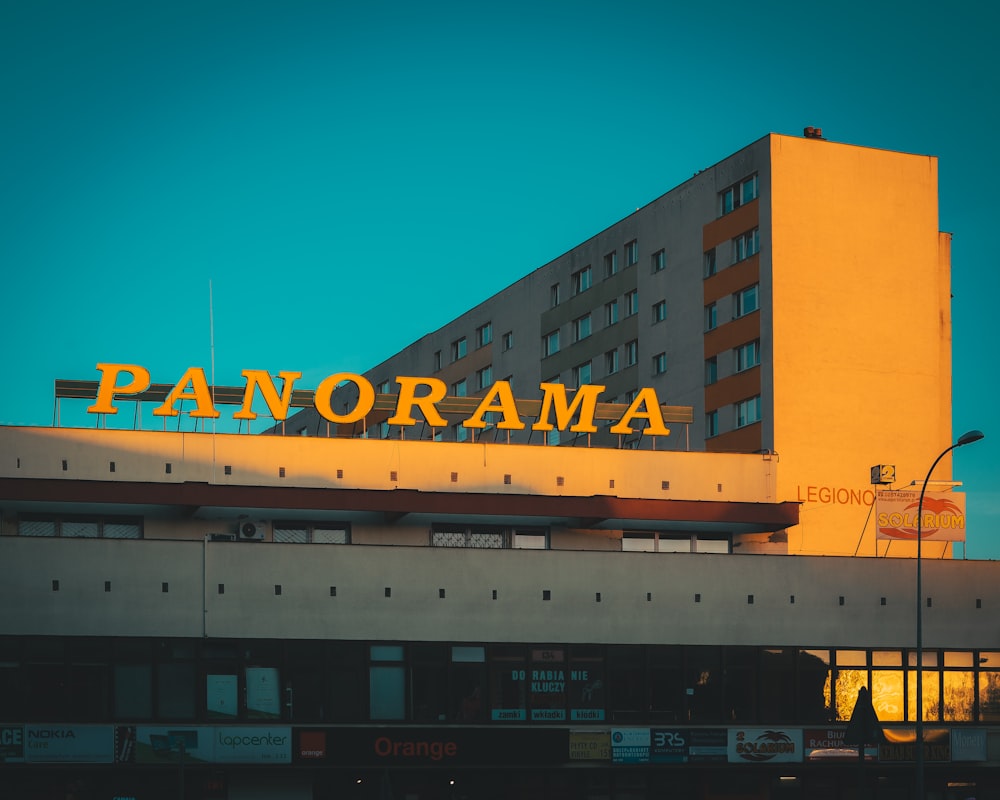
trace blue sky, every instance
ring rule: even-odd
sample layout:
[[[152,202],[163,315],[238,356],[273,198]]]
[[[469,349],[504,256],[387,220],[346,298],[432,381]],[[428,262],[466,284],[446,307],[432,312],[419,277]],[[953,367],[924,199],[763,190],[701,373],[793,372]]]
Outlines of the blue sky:
[[[1000,180],[994,23],[983,6],[967,2],[711,3],[636,2],[368,3],[151,0],[141,2],[24,0],[0,4],[0,272],[4,277],[0,424],[51,425],[55,378],[95,378],[97,361],[142,363],[158,382],[174,382],[190,365],[214,366],[218,384],[240,384],[240,369],[300,370],[306,387],[333,371],[365,369],[725,156],[770,132],[797,134],[811,124],[836,141],[939,156],[941,229],[953,232],[954,431],[981,428],[988,439],[955,453],[955,476],[969,494],[968,558],[1000,558],[999,433],[988,418],[1000,385],[989,364],[998,338],[993,322],[1000,285],[995,236]],[[209,283],[215,345],[210,347]]]

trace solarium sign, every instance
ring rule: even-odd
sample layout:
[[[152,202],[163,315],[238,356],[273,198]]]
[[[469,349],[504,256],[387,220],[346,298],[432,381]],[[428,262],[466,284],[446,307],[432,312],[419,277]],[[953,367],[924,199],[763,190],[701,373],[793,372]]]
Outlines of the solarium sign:
[[[576,389],[570,401],[565,385],[545,382],[539,384],[542,397],[536,421],[531,426],[531,430],[544,432],[554,430],[588,433],[598,432],[594,422],[599,397],[606,386],[586,384]],[[372,383],[360,375],[340,371],[323,379],[313,393],[313,406],[323,418],[334,424],[352,424],[362,421],[375,407],[376,393]],[[419,410],[427,424],[436,429],[449,426],[437,408],[446,397],[447,385],[438,378],[397,376],[395,380],[399,387],[393,415],[387,419],[389,425],[412,426],[418,423],[413,411]],[[295,383],[302,375],[298,372],[279,372],[277,377],[282,381],[280,393],[271,374],[263,370],[242,370],[245,381],[242,404],[232,416],[238,420],[255,420],[258,414],[251,408],[258,393],[273,419],[279,422],[287,418]],[[94,404],[86,410],[93,414],[117,414],[116,398],[136,399],[152,385],[149,371],[140,365],[101,363],[96,366],[101,373]],[[202,368],[191,366],[167,393],[163,402],[152,411],[153,416],[174,417],[180,413],[176,406],[181,401],[193,401],[194,409],[188,413],[191,417],[214,419],[220,416],[213,399],[213,393]],[[493,415],[497,421],[490,423],[500,430],[522,430],[526,428],[509,382],[497,380],[481,399],[471,398],[477,405],[461,423],[465,428],[482,429],[487,428],[486,415]],[[669,436],[657,394],[651,386],[640,390],[609,429],[612,434],[633,434],[635,420],[645,420],[640,435]],[[331,399],[335,390],[348,382],[356,385],[358,397],[354,407],[339,413],[333,410]]]
[[[878,491],[876,497],[877,538],[915,541],[918,537],[918,506],[920,510],[919,538],[923,541],[965,541],[966,514],[965,494],[954,492],[927,492],[920,507],[920,493],[915,491]]]

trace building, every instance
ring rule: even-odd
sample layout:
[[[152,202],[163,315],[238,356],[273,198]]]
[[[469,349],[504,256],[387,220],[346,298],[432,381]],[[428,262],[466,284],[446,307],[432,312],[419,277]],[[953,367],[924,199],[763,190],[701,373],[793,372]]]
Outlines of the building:
[[[736,536],[796,529],[799,503],[774,498],[784,465],[750,454],[288,437],[93,429],[0,427],[0,794],[48,800],[326,798],[700,798],[853,798],[860,773],[843,740],[861,686],[868,686],[889,741],[869,751],[861,780],[882,799],[909,798],[913,779],[914,659],[914,560],[745,554],[715,545]],[[924,664],[929,796],[951,800],[1000,797],[1000,655],[996,627],[1000,588],[996,563],[933,559],[925,563]],[[667,552],[681,536],[710,552]]]
[[[157,385],[141,366],[101,364],[102,381],[56,381],[56,402],[86,400],[95,428],[0,428],[0,796],[85,800],[401,799],[716,800],[910,798],[914,793],[918,680],[921,676],[926,787],[934,800],[1000,799],[1000,583],[997,564],[948,558],[950,541],[924,543],[921,592],[906,543],[879,540],[869,516],[876,487],[904,488],[951,442],[948,237],[937,232],[935,159],[831,143],[810,129],[805,138],[770,135],[710,168],[365,374],[331,376],[312,389],[248,369],[245,387],[209,387],[202,369]],[[235,420],[270,413],[285,436],[105,429],[102,419],[123,402],[158,403],[154,414],[207,418],[222,406],[239,406]],[[867,730],[854,748],[852,718],[865,688],[883,731]],[[934,481],[953,487],[946,457]]]
[[[887,551],[865,519],[873,498],[868,479],[871,464],[894,463],[901,484],[918,479],[951,431],[950,235],[938,232],[937,159],[827,141],[817,129],[807,128],[803,138],[771,133],[690,179],[364,373],[379,393],[395,394],[398,376],[431,376],[443,382],[449,396],[483,396],[496,381],[509,380],[517,397],[538,398],[541,382],[603,385],[602,402],[630,402],[641,387],[653,387],[661,403],[694,409],[689,421],[670,424],[670,436],[611,435],[604,421],[595,434],[534,430],[476,430],[463,427],[461,415],[444,415],[449,427],[401,430],[375,415],[366,436],[540,442],[718,452],[757,452],[783,462],[776,496],[802,502],[801,524],[773,549],[794,554],[881,555]],[[338,433],[316,412],[304,411],[277,427],[286,433],[324,436]],[[335,396],[335,405],[354,406],[356,393],[350,384]],[[888,555],[908,555],[905,543],[893,542]]]

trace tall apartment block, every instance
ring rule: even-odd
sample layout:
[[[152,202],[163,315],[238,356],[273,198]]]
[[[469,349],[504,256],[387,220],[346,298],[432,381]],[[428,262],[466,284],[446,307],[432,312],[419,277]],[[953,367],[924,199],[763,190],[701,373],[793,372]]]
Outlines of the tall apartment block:
[[[899,488],[923,476],[922,470],[951,438],[950,236],[938,230],[937,158],[832,142],[810,127],[803,137],[769,134],[693,177],[364,373],[380,394],[396,393],[395,376],[430,376],[446,383],[449,397],[483,396],[497,380],[509,381],[517,398],[539,399],[541,383],[562,383],[571,391],[585,383],[604,386],[600,402],[629,403],[643,387],[653,387],[660,404],[690,408],[689,419],[669,424],[670,436],[611,435],[606,428],[570,439],[565,432],[533,430],[530,419],[522,431],[466,429],[463,414],[448,417],[450,428],[396,428],[387,423],[388,410],[362,433],[368,436],[548,444],[753,453],[782,464],[775,499],[802,503],[798,528],[760,543],[765,549],[804,554],[908,555],[905,543],[877,543],[868,516],[874,495],[868,473],[872,464],[895,464]],[[308,435],[359,435],[359,430],[338,431],[309,408],[285,422],[284,432]],[[356,388],[349,383],[333,397],[347,407]],[[946,555],[948,544],[928,543],[929,555]],[[947,461],[935,478],[951,477]]]

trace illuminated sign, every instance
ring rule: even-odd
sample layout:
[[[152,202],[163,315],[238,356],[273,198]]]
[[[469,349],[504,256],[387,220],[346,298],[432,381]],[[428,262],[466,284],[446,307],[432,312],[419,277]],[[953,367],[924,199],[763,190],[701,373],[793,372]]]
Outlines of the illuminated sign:
[[[925,492],[920,523],[920,539],[927,541],[965,541],[965,493],[947,492]],[[917,537],[919,491],[879,491],[876,500],[877,539],[915,541]]]
[[[545,382],[538,384],[542,395],[536,421],[530,426],[532,431],[569,431],[579,433],[598,432],[594,423],[600,394],[606,389],[601,385],[583,385],[574,391],[570,400],[565,385]],[[313,406],[324,419],[337,424],[351,424],[361,421],[376,407],[376,393],[372,384],[360,374],[343,372],[332,374],[322,380],[313,393]],[[446,399],[447,385],[438,378],[397,376],[395,380],[399,387],[393,414],[387,421],[389,425],[412,426],[418,424],[414,413],[417,409],[430,427],[443,428],[450,424],[441,415],[437,405]],[[251,408],[258,393],[274,420],[281,421],[287,418],[299,372],[279,372],[277,376],[282,382],[280,393],[271,374],[263,370],[242,370],[245,383],[241,405],[232,417],[238,420],[254,420],[258,416]],[[118,398],[135,399],[152,386],[149,371],[140,365],[101,363],[96,366],[101,373],[94,404],[87,408],[88,414],[118,414],[115,402]],[[189,412],[191,417],[215,419],[220,416],[211,387],[202,368],[190,367],[168,392],[162,403],[152,410],[153,416],[174,417],[180,413],[176,406],[179,402],[193,401],[195,408]],[[483,429],[487,427],[486,416],[491,414],[497,421],[491,424],[501,430],[522,430],[526,428],[509,382],[497,381],[489,388],[471,413],[461,423],[464,428]],[[640,433],[657,436],[669,436],[657,394],[651,386],[641,389],[609,429],[610,433],[627,435],[637,432],[633,425],[637,419],[646,422]],[[337,414],[331,402],[334,391],[343,384],[354,384],[359,395],[354,407]]]

